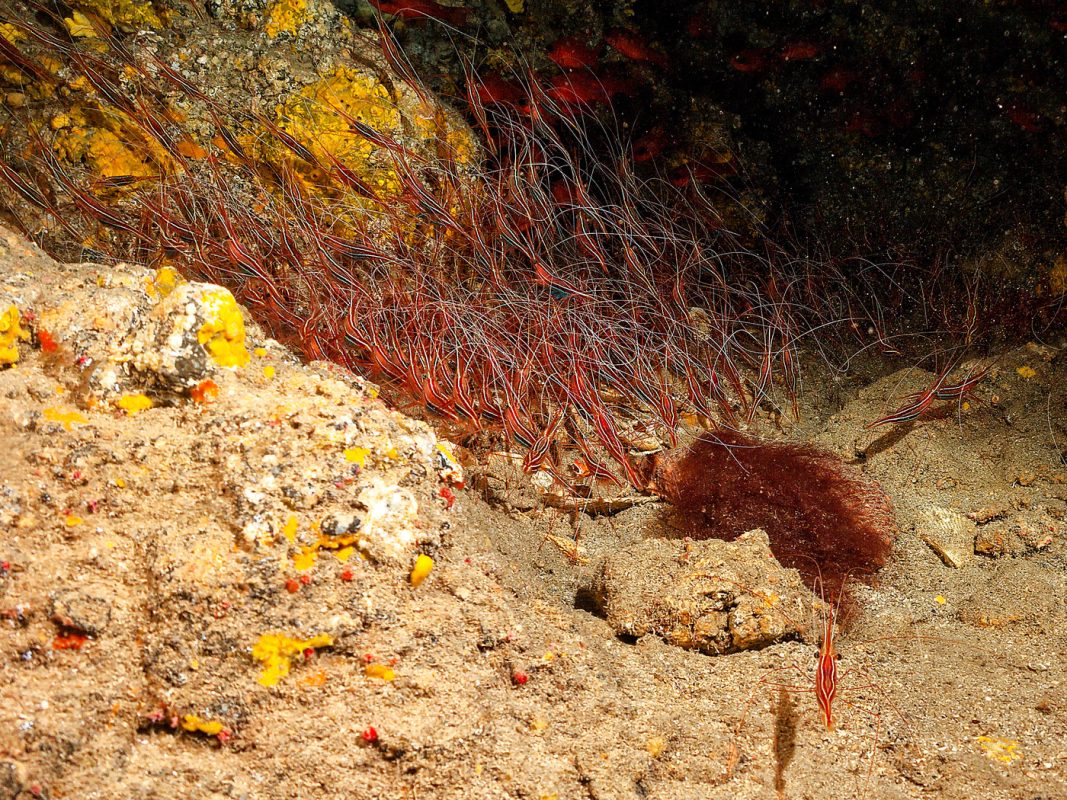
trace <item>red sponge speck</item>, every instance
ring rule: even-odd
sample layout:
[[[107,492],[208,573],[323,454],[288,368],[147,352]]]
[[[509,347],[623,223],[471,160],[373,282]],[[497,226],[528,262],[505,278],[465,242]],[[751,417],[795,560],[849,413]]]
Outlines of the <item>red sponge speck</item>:
[[[896,531],[891,504],[879,485],[833,454],[810,445],[761,442],[732,430],[721,430],[698,438],[688,449],[661,457],[653,469],[652,484],[659,494],[672,503],[688,534],[697,539],[716,538],[731,539],[748,530],[761,527],[768,533],[773,553],[784,566],[796,568],[813,589],[819,577],[827,599],[839,603],[850,579],[866,582],[888,561]]]

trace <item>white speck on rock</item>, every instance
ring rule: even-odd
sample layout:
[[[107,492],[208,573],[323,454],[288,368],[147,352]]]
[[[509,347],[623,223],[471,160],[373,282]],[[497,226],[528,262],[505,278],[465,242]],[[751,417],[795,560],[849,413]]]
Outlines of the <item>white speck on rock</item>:
[[[413,551],[416,540],[415,524],[418,513],[418,504],[413,494],[408,490],[376,479],[374,483],[361,491],[357,499],[367,510],[360,532],[359,546],[368,556],[377,561],[406,562]]]

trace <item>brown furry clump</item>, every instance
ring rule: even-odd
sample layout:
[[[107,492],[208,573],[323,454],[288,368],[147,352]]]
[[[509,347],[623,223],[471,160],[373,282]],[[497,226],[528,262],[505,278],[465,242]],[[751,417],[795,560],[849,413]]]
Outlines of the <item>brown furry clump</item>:
[[[798,569],[812,588],[819,576],[828,599],[838,603],[848,578],[869,582],[875,572],[887,562],[896,530],[890,502],[877,483],[829,452],[808,445],[760,442],[734,431],[723,430],[700,437],[688,449],[662,457],[654,466],[652,486],[673,505],[689,535],[699,539],[720,538],[729,540],[750,529],[763,528],[769,535],[772,551],[782,564]]]

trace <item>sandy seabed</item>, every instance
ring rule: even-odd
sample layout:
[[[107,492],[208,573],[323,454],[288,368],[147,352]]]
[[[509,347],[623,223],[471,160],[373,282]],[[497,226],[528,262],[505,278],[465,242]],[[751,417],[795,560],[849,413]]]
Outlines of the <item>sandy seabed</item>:
[[[547,507],[518,472],[494,467],[459,489],[428,427],[387,409],[365,382],[319,363],[307,366],[249,326],[250,362],[237,370],[150,362],[136,332],[153,319],[152,275],[138,268],[59,265],[9,235],[0,264],[0,305],[16,304],[34,335],[18,343],[21,359],[0,372],[0,797],[135,798],[660,798],[1067,798],[1067,574],[1066,359],[1060,346],[1033,343],[1002,354],[970,403],[902,427],[864,429],[933,377],[921,371],[861,369],[833,379],[813,366],[806,377],[801,420],[789,433],[861,466],[891,496],[899,529],[892,558],[875,587],[856,587],[857,612],[838,636],[840,680],[834,731],[825,729],[811,690],[821,625],[809,602],[783,612],[798,639],[716,656],[658,624],[638,625],[651,612],[641,591],[607,614],[598,600],[614,581],[653,573],[641,553],[678,551],[677,580],[687,581],[686,546],[659,502],[588,516]],[[409,577],[418,553],[433,557],[433,569],[417,587]],[[752,551],[729,569],[781,569]],[[730,560],[717,543],[702,543],[701,556]],[[191,391],[209,379],[218,388],[197,403]],[[139,411],[122,397],[153,397],[154,407]],[[694,607],[710,601],[697,580]],[[59,344],[44,349],[42,328]]]

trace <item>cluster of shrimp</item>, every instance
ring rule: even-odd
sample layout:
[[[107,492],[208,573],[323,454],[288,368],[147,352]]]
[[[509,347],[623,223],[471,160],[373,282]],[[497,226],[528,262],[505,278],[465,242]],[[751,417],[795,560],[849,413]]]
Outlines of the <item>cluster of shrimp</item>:
[[[751,419],[775,394],[795,401],[799,380],[797,349],[804,332],[852,318],[852,300],[830,290],[846,285],[840,273],[763,251],[729,230],[711,197],[695,183],[638,177],[623,146],[607,159],[591,139],[595,118],[555,99],[532,71],[513,77],[514,96],[487,91],[473,67],[466,66],[466,110],[486,149],[475,162],[462,164],[442,137],[432,158],[341,108],[331,109],[346,122],[344,135],[370,148],[399,178],[397,192],[371,186],[341,154],[314,137],[303,140],[279,119],[222,107],[175,68],[152,53],[134,52],[116,33],[100,29],[91,48],[56,25],[9,19],[21,41],[0,37],[0,58],[37,82],[86,84],[127,134],[166,152],[170,165],[153,178],[115,175],[103,181],[55,154],[45,126],[26,126],[30,146],[0,158],[0,183],[14,200],[54,222],[69,241],[91,244],[98,257],[172,265],[185,275],[226,285],[278,339],[299,345],[309,358],[326,358],[376,377],[441,417],[475,429],[489,425],[525,454],[526,471],[546,470],[564,484],[585,478],[643,485],[634,454],[674,441],[681,413],[728,424]],[[380,21],[375,37],[389,66],[432,108],[441,105],[418,80],[387,26]],[[175,104],[199,108],[215,135],[192,146]],[[273,162],[249,148],[239,132],[253,128],[287,157]],[[606,141],[615,137],[606,122],[595,132]],[[58,59],[65,65],[63,74],[44,65]]]

